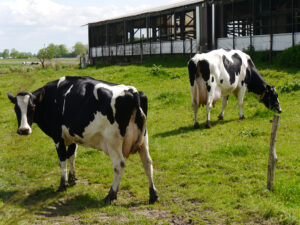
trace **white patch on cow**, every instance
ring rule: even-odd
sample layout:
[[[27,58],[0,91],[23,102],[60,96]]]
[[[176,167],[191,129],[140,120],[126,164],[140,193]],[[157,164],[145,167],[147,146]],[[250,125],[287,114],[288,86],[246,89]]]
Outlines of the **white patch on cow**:
[[[72,84],[70,87],[64,95],[64,100],[63,107],[62,114],[64,114],[65,106],[66,97],[70,92],[73,86]]]
[[[66,80],[66,79],[65,75],[64,77],[61,77],[58,82],[57,85],[57,89],[61,83]]]
[[[60,161],[61,173],[62,180],[63,178],[66,182],[67,180],[67,160],[63,161]]]
[[[19,129],[27,129],[29,130],[29,134],[31,134],[31,129],[28,123],[27,116],[27,110],[29,102],[30,96],[28,95],[24,95],[26,96],[17,96],[17,103],[20,109],[21,113],[21,121]]]
[[[95,85],[93,93],[96,99],[99,100],[98,98],[97,89],[101,88],[105,88],[111,91],[112,91],[113,97],[112,95],[111,105],[113,112],[114,116],[116,111],[115,108],[115,104],[116,98],[120,96],[124,96],[125,94],[125,92],[123,91],[127,90],[132,89],[135,94],[137,91],[137,89],[136,88],[132,86],[118,85],[111,86],[107,84],[103,83],[97,83],[99,84]]]
[[[83,135],[82,133],[83,138],[75,134],[75,136],[70,135],[69,129],[64,125],[62,127],[62,137],[65,141],[65,145],[69,145],[73,143],[76,143],[83,146],[93,148],[104,151],[107,155],[109,150],[107,143],[111,143],[118,142],[118,140],[123,141],[123,137],[120,134],[119,128],[117,123],[115,122],[111,124],[107,117],[102,115],[100,111],[95,114],[95,119],[89,123],[89,124],[84,130]]]

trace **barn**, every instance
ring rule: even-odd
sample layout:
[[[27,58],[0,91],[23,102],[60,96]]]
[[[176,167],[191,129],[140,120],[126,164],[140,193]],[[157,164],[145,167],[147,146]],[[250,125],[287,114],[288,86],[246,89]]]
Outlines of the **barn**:
[[[88,23],[89,56],[92,63],[102,60],[114,58],[123,58],[127,60],[133,57],[138,57],[167,54],[171,55],[176,54],[193,54],[197,52],[206,52],[210,50],[219,48],[238,49],[243,50],[252,47],[256,50],[261,50],[280,51],[300,43],[300,1],[296,0],[185,0],[179,2],[134,13],[115,18],[110,18],[95,22]]]

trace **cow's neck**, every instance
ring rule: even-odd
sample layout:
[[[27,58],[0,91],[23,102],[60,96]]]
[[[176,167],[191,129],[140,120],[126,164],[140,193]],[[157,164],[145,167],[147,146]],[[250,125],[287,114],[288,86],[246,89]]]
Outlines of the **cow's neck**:
[[[34,122],[38,124],[39,124],[40,119],[41,115],[42,107],[43,107],[42,100],[42,89],[39,89],[37,90],[32,93],[36,98],[35,107],[35,111],[33,121]]]
[[[261,75],[254,66],[255,65],[251,64],[249,70],[250,68],[250,73],[248,74],[247,75],[246,81],[248,90],[250,92],[252,92],[259,95],[263,95],[263,93],[265,93],[267,85],[267,83],[266,83]]]

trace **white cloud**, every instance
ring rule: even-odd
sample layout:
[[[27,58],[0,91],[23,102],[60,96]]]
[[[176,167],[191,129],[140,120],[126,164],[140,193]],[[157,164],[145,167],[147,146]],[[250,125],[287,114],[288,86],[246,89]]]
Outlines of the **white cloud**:
[[[84,43],[88,43],[87,27],[80,27],[88,23],[121,16],[125,14],[142,10],[149,8],[149,4],[143,4],[139,1],[130,3],[117,4],[115,0],[105,4],[97,4],[100,6],[79,6],[65,5],[64,1],[52,0],[0,0],[0,30],[4,35],[0,35],[0,51],[6,48],[15,48],[19,51],[28,51],[37,52],[46,43],[65,44],[69,47],[73,46],[75,42],[80,41]],[[92,4],[93,1],[88,1]]]

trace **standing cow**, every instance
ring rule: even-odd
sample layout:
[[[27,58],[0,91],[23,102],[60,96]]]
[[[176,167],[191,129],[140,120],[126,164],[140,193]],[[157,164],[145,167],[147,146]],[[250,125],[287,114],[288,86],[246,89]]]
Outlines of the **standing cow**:
[[[134,87],[130,86],[120,85],[99,81],[89,77],[63,77],[58,80],[50,82],[41,88],[31,93],[27,92],[21,92],[15,97],[8,93],[9,100],[15,104],[15,110],[18,122],[18,128],[17,133],[21,135],[27,135],[32,132],[31,127],[33,122],[37,123],[41,130],[54,140],[60,162],[61,172],[60,191],[65,190],[68,185],[74,185],[76,180],[75,173],[75,161],[77,144],[101,150],[108,154],[112,161],[113,165],[114,177],[112,186],[104,201],[109,202],[117,198],[117,193],[122,174],[125,166],[124,156],[126,159],[131,154],[139,152],[141,160],[143,164],[145,172],[149,180],[150,203],[154,203],[158,198],[153,181],[153,171],[152,162],[148,148],[148,135],[146,127],[147,101],[147,97],[142,92],[138,92]],[[70,166],[68,178],[67,175],[67,159],[69,162]]]
[[[190,83],[192,98],[192,104],[194,115],[194,127],[199,129],[199,124],[197,118],[197,112],[200,105],[206,105],[206,111],[207,115],[206,128],[211,128],[210,117],[210,111],[215,102],[222,97],[222,105],[221,112],[218,117],[221,121],[224,116],[224,110],[227,104],[229,94],[233,93],[238,98],[239,110],[239,119],[245,119],[242,110],[243,99],[246,91],[252,92],[260,96],[260,101],[263,102],[266,107],[276,112],[281,113],[281,109],[279,104],[278,97],[274,87],[269,86],[264,80],[255,67],[249,55],[246,54],[238,50],[229,50],[219,49],[208,52],[210,53],[197,54],[189,60],[188,65]]]

